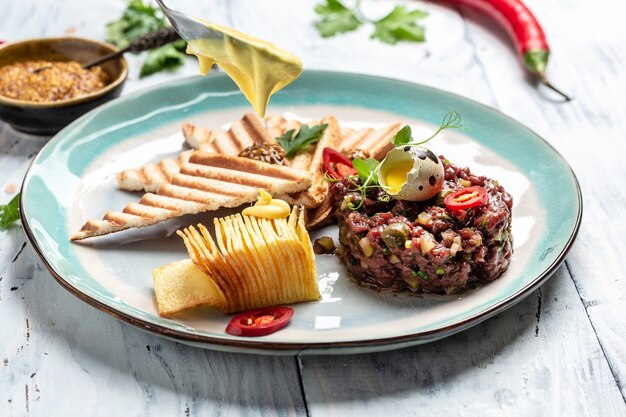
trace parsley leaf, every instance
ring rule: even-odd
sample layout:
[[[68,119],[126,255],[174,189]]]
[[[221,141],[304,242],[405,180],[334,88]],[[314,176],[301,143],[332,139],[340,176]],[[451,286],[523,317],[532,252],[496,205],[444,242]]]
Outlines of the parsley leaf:
[[[300,150],[311,144],[316,143],[321,137],[328,124],[315,125],[311,127],[303,124],[296,134],[294,129],[289,130],[275,140],[285,149],[285,157],[289,158],[295,155]]]
[[[118,20],[106,24],[106,39],[121,49],[125,48],[134,40],[140,36],[169,26],[159,7],[154,6],[149,2],[145,3],[141,0],[130,0],[126,9]],[[151,50],[146,61],[141,68],[140,78],[164,70],[172,70],[183,64],[186,54],[184,53],[186,45],[184,41],[180,40]]]
[[[396,146],[401,146],[410,142],[412,137],[412,131],[410,127],[411,126],[405,125],[402,129],[398,131],[392,140],[392,143]]]
[[[364,16],[360,9],[360,0],[358,0],[353,8],[348,8],[339,0],[325,0],[326,3],[318,4],[315,8],[315,12],[322,18],[314,24],[322,37],[331,37],[338,34],[356,30],[364,23],[370,23],[374,25],[374,31],[370,38],[390,44],[394,44],[400,41],[408,41],[423,42],[425,38],[425,28],[417,22],[429,14],[419,9],[408,10],[404,5],[396,6],[393,10],[380,20],[371,20]]]
[[[126,9],[119,20],[111,22],[106,25],[106,39],[121,49],[126,47],[135,39],[140,36],[145,34],[167,26],[166,22],[159,8],[155,7],[149,3],[144,4],[143,0],[130,0]]]
[[[20,197],[19,193],[6,205],[0,205],[0,229],[6,229],[14,223],[20,219],[19,205]]]
[[[182,42],[183,48],[187,45],[184,40],[179,40],[175,42],[167,44],[163,46],[150,51],[146,60],[142,66],[140,72],[140,76],[141,78],[163,70],[172,70],[183,64],[186,55],[180,52],[176,44]]]
[[[357,16],[354,10],[349,9],[338,0],[326,0],[326,4],[320,4],[315,7],[315,11],[322,19],[314,24],[322,37],[330,37],[342,33],[353,31],[360,27],[362,22]]]
[[[394,44],[400,41],[408,41],[423,42],[425,39],[425,28],[419,24],[418,20],[427,16],[427,13],[418,9],[411,10],[407,10],[406,6],[401,5],[395,7],[388,15],[379,20],[374,22],[375,30],[370,38],[376,38],[386,43]]]

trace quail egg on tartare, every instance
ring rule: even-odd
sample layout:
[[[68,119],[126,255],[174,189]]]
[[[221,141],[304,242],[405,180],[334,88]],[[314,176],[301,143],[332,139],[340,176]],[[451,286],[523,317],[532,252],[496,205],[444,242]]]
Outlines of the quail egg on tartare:
[[[438,157],[430,150],[421,146],[404,146],[406,147],[391,149],[381,163],[379,174],[379,183],[386,190],[388,194],[397,199],[420,202],[428,200],[435,196],[442,188],[444,180],[444,166]]]

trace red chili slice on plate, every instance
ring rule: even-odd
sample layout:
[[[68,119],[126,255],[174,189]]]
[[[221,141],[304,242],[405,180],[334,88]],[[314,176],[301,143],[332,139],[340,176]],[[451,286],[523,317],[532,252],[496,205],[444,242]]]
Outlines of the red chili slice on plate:
[[[487,203],[488,199],[487,191],[483,187],[477,186],[471,186],[459,190],[445,197],[444,202],[447,209],[451,211],[466,210],[473,207],[481,206]]]
[[[256,337],[268,335],[281,329],[287,325],[294,313],[293,309],[289,307],[269,307],[241,313],[233,317],[226,328],[226,333],[236,336]]]
[[[338,180],[352,175],[356,175],[357,172],[352,163],[347,157],[331,148],[327,147],[323,149],[323,163],[325,172],[329,175]]]

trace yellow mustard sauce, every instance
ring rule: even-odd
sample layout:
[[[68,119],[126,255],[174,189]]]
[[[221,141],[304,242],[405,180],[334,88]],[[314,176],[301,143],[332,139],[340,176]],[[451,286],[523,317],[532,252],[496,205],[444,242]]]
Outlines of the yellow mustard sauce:
[[[248,207],[243,210],[242,213],[244,215],[262,218],[273,219],[285,218],[289,216],[291,209],[289,205],[286,201],[279,199],[273,199],[270,194],[263,190],[259,190],[260,195],[254,206]]]
[[[392,194],[397,194],[401,190],[402,186],[406,181],[408,172],[412,169],[413,165],[413,161],[409,160],[397,164],[397,165],[390,169],[385,178],[388,191]]]
[[[189,41],[187,48],[187,53],[198,56],[201,74],[206,75],[213,64],[219,65],[234,81],[259,115],[263,118],[271,95],[294,81],[302,73],[303,65],[299,58],[267,41],[262,40],[229,28],[197,19],[209,29],[223,33],[223,39],[210,39],[202,38]]]

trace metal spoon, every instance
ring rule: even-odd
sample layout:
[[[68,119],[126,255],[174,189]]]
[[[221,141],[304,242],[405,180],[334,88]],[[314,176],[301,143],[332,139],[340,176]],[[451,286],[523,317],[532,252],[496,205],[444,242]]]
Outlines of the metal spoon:
[[[202,38],[221,39],[224,37],[223,33],[207,28],[206,26],[194,18],[183,14],[167,7],[162,0],[156,0],[163,12],[180,36],[186,41]]]
[[[86,69],[119,56],[127,52],[137,53],[163,46],[181,38],[173,28],[162,28],[139,37],[134,40],[125,48],[113,53],[111,53],[91,61],[83,65],[82,68]]]
[[[210,29],[192,17],[183,14],[167,7],[162,0],[155,0],[161,8],[164,14],[168,19],[179,36],[187,42],[191,40],[200,38],[223,39],[223,33]],[[136,52],[131,49],[132,43],[131,46],[117,52],[108,55],[83,65],[85,69],[116,57],[128,51]],[[34,70],[33,73],[38,73],[51,67],[45,66]],[[161,38],[170,36],[172,35],[162,34]],[[161,29],[164,31],[171,31],[171,29]],[[174,36],[169,42],[176,40]],[[160,46],[163,44],[152,46],[153,47]],[[138,47],[136,51],[141,51]],[[145,42],[140,45],[144,46]]]

